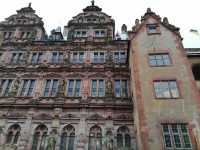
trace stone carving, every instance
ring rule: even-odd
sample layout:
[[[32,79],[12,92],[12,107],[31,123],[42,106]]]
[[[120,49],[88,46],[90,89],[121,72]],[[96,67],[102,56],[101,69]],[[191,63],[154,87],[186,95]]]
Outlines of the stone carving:
[[[113,143],[112,132],[110,131],[108,131],[106,138],[106,144],[105,142],[106,148],[108,150],[113,150]]]
[[[51,136],[48,138],[46,150],[55,150],[55,148],[56,142],[55,137]]]
[[[12,89],[9,95],[10,96],[16,96],[17,94],[18,89],[20,82],[19,78],[17,78],[14,83],[12,87]]]
[[[111,97],[112,97],[112,81],[108,80],[107,79],[106,86],[106,96]]]
[[[65,93],[66,85],[65,79],[64,81],[63,79],[59,85],[58,92],[57,96],[58,94],[58,97],[64,97]]]

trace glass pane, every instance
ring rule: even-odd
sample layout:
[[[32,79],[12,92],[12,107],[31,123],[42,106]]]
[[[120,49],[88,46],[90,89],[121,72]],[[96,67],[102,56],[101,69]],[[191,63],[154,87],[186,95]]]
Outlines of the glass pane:
[[[167,135],[164,135],[165,146],[168,148],[171,148],[172,147],[172,143],[171,139],[170,134],[165,134]]]
[[[74,80],[69,80],[68,86],[68,90],[67,95],[68,96],[72,97],[73,95],[73,90],[74,84]]]
[[[123,147],[123,138],[121,134],[117,134],[117,146],[119,147]]]
[[[23,85],[21,91],[20,96],[26,96],[25,93],[25,92],[28,87],[27,88],[28,82],[28,80],[23,80]]]
[[[59,53],[58,63],[62,63],[63,61],[63,53]]]
[[[174,134],[174,139],[176,149],[177,148],[181,148],[181,143],[180,138],[178,134],[176,134],[175,136]]]
[[[187,128],[185,124],[183,124],[182,123],[181,128],[182,133],[187,133],[187,131],[188,133]]]
[[[46,141],[47,135],[48,134],[44,133],[41,140],[41,144],[39,150],[45,150],[46,146]]]
[[[157,65],[155,56],[154,55],[150,55],[149,58],[149,62],[151,66],[156,66]]]
[[[76,98],[77,97],[81,96],[81,80],[76,80],[75,93]]]
[[[38,63],[40,63],[42,62],[42,55],[44,54],[40,53],[39,53],[38,57],[38,61],[37,59]]]
[[[121,89],[120,84],[120,80],[115,80],[115,95],[116,97],[120,97],[121,95]]]
[[[13,132],[11,132],[13,131],[9,132],[7,136],[6,143],[10,144],[12,141],[13,136]]]
[[[186,148],[191,148],[191,145],[189,135],[185,134],[184,136],[183,134],[183,139],[185,147]]]
[[[51,93],[50,95],[52,96],[56,96],[58,87],[58,80],[53,80],[53,83]]]
[[[97,96],[97,80],[92,80],[92,89],[91,93],[92,91],[92,96],[95,97]]]
[[[163,58],[162,60],[162,55],[156,55],[156,59],[157,63],[158,66],[163,65],[164,65]]]
[[[131,140],[130,135],[126,134],[125,137],[125,147],[130,148],[131,146]]]
[[[128,84],[127,80],[122,80],[122,96],[124,97],[128,97]]]
[[[74,141],[75,137],[74,136],[70,136],[69,139],[68,150],[74,150]]]
[[[37,63],[36,59],[37,61],[37,53],[33,53],[31,61],[32,65],[33,64]]]
[[[179,96],[179,93],[178,88],[176,82],[177,81],[170,81],[169,84],[170,91],[171,93],[171,97],[176,98],[180,97]]]
[[[79,54],[79,62],[82,63],[84,62],[84,54],[85,53],[81,52]]]
[[[105,96],[105,89],[104,80],[99,80],[99,97],[101,97]]]
[[[47,80],[46,83],[46,84],[44,92],[44,96],[49,96],[49,92],[50,88],[51,80]]]
[[[52,55],[52,63],[57,63],[58,61],[58,53],[56,52],[55,51]]]
[[[65,133],[63,133],[61,137],[61,139],[60,150],[66,150],[67,138],[67,134]]]
[[[96,146],[95,142],[95,138],[90,136],[89,139],[89,143],[88,150],[95,150],[95,146]]]
[[[163,55],[163,61],[165,65],[170,65],[171,64],[170,59],[168,54],[164,54],[166,55]]]
[[[13,80],[5,80],[8,81],[4,84],[7,84],[5,86],[5,90],[3,96],[8,96],[11,89],[12,81]]]
[[[17,144],[20,134],[20,132],[18,131],[15,136],[14,139],[13,143],[16,144]]]
[[[97,138],[96,139],[96,150],[101,150],[102,148],[102,141],[101,137]]]
[[[164,124],[163,127],[163,132],[165,133],[169,133],[169,129],[167,124]]]
[[[29,88],[27,94],[27,96],[32,96],[33,95],[33,91],[35,84],[35,80],[31,80],[30,83]]]
[[[39,133],[35,133],[34,137],[33,137],[32,150],[37,150],[37,148],[39,140]]]

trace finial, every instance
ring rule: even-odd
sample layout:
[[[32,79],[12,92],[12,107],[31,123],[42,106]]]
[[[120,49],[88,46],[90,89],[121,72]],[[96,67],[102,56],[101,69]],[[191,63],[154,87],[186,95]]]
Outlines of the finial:
[[[31,7],[31,4],[33,3],[30,2],[28,7]]]
[[[93,6],[94,6],[95,2],[94,0],[91,1],[92,5]]]

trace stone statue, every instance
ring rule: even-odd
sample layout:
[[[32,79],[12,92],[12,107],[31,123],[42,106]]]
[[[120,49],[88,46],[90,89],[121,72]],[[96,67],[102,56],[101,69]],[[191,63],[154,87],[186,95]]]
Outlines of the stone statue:
[[[19,78],[17,78],[14,83],[12,87],[12,89],[9,95],[12,96],[16,96],[17,94],[18,88],[20,83]]]
[[[111,97],[112,95],[112,81],[108,80],[107,79],[106,86],[106,96],[107,96]]]
[[[106,140],[106,149],[109,150],[113,150],[113,140],[111,136],[109,134]]]
[[[46,150],[55,150],[56,141],[54,137],[52,136],[51,136],[48,138]]]
[[[62,80],[60,84],[59,85],[58,92],[58,96],[63,97],[65,92],[65,86],[66,88],[65,80]]]

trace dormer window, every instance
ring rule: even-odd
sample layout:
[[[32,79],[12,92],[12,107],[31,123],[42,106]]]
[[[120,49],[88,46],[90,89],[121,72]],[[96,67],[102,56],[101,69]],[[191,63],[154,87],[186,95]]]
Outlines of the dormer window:
[[[147,33],[150,34],[159,34],[160,32],[158,24],[148,24],[147,27]]]
[[[76,31],[75,33],[75,37],[87,37],[87,32],[85,31]]]
[[[96,30],[95,33],[95,37],[104,37],[105,35],[105,31],[103,30]]]

